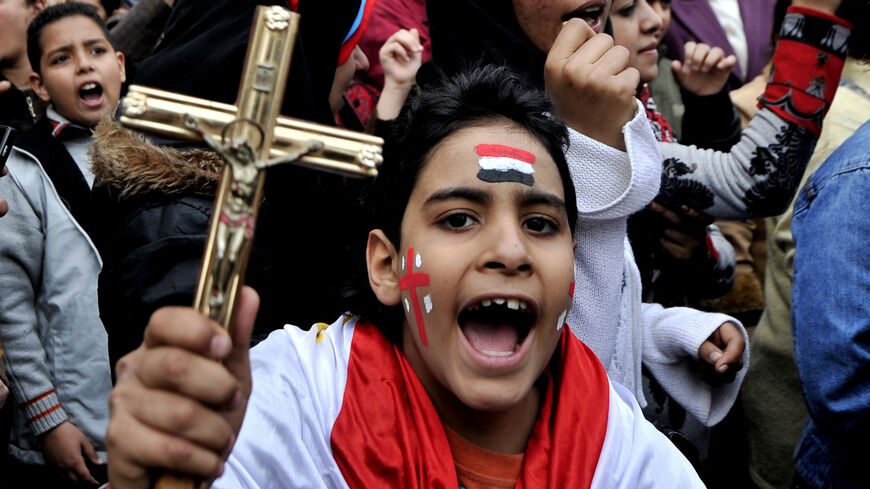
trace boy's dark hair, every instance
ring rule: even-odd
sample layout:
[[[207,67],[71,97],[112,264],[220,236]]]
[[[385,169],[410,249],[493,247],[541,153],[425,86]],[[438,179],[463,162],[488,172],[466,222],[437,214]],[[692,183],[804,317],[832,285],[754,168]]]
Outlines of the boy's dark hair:
[[[434,149],[450,135],[461,129],[496,122],[512,123],[527,131],[545,147],[555,162],[562,180],[569,224],[573,232],[577,218],[575,191],[563,152],[568,140],[565,124],[550,116],[556,109],[545,94],[505,67],[483,66],[455,76],[421,92],[406,103],[397,120],[391,124],[392,133],[385,138],[384,163],[379,170],[379,174],[364,193],[362,200],[367,219],[367,230],[381,229],[396,248],[400,249],[401,224],[407,204],[420,172]],[[364,262],[351,279],[344,295],[345,305],[350,306],[349,311],[375,324],[394,344],[400,340],[403,312],[400,306],[388,307],[379,302],[370,287]],[[365,250],[365,238],[358,242]]]
[[[99,26],[109,43],[114,47],[107,28],[104,22],[92,5],[74,2],[54,5],[43,10],[36,15],[29,25],[27,31],[27,49],[28,57],[32,70],[41,75],[41,69],[40,62],[42,54],[41,36],[45,27],[64,18],[79,15],[89,18]]]

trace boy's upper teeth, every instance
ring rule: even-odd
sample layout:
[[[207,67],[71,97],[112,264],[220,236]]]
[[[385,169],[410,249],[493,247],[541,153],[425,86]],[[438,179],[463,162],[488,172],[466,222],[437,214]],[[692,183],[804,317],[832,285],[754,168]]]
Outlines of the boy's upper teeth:
[[[90,83],[88,83],[82,86],[82,89],[87,90],[93,89],[97,88],[97,84],[92,82]]]
[[[524,311],[528,309],[528,304],[520,299],[512,298],[505,298],[498,297],[494,298],[481,300],[479,304],[472,305],[470,309],[476,309],[479,307],[489,307],[494,304],[497,305],[506,305],[508,309],[517,310],[522,310]]]

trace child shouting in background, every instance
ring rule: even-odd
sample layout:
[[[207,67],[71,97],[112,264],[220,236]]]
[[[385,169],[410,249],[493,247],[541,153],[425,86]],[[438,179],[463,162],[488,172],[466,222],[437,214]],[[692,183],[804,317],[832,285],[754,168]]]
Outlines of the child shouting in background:
[[[18,464],[12,471],[12,486],[64,487],[68,484],[97,484],[99,479],[105,480],[104,436],[108,419],[108,397],[111,386],[106,334],[98,314],[97,281],[102,262],[88,234],[94,214],[89,201],[93,179],[88,151],[92,138],[90,130],[106,111],[115,110],[125,78],[123,54],[114,50],[104,25],[91,6],[68,2],[40,11],[28,28],[28,56],[35,71],[29,79],[37,95],[51,104],[44,118],[19,136],[7,164],[10,174],[0,180],[0,194],[10,202],[10,210],[0,223],[0,307],[0,337],[6,351],[5,364],[17,405],[9,451]]]

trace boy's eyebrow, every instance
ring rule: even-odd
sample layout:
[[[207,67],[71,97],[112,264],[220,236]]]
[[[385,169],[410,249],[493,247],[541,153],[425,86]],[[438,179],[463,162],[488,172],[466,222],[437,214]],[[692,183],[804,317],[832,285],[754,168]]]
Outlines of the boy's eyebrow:
[[[46,53],[44,56],[49,57],[55,53],[67,51],[72,49],[72,44],[67,44],[54,49]],[[84,41],[83,44],[85,47],[89,47],[93,45],[98,44],[102,42],[109,42],[103,38],[95,38],[88,40]]]
[[[463,199],[482,204],[487,204],[492,201],[492,197],[490,193],[480,189],[469,187],[454,187],[437,191],[428,197],[423,204],[424,207],[435,203],[453,199]]]
[[[454,187],[441,190],[429,196],[423,204],[424,207],[431,204],[452,199],[462,199],[482,204],[488,204],[492,202],[492,196],[490,193],[480,189],[469,187]],[[531,191],[524,191],[520,201],[523,206],[546,205],[562,210],[567,210],[566,205],[564,200],[556,195],[551,193],[529,190]]]
[[[523,206],[540,205],[547,205],[562,210],[567,210],[567,208],[564,200],[553,194],[537,191],[527,191],[523,197],[522,202]]]

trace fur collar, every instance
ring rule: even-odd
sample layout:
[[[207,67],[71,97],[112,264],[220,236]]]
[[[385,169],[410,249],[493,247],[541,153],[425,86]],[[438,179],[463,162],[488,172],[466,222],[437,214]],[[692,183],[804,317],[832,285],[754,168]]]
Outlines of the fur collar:
[[[179,151],[173,148],[159,147],[151,143],[143,136],[124,128],[117,122],[104,120],[95,128],[94,141],[90,150],[93,173],[100,184],[111,189],[120,201],[152,192],[159,192],[166,195],[188,193],[214,195],[220,178],[223,161],[216,153],[202,150]]]

